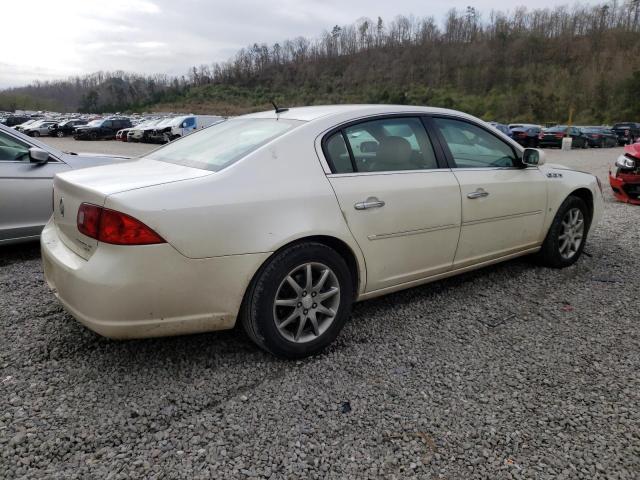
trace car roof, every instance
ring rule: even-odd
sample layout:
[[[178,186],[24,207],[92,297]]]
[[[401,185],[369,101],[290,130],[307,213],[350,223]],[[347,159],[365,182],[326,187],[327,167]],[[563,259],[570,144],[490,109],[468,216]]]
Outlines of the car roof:
[[[453,114],[464,117],[475,118],[471,116],[457,111],[433,107],[401,105],[350,104],[352,105],[333,105],[298,107],[293,107],[276,115],[275,109],[267,111],[244,115],[238,118],[274,118],[297,120],[310,122],[322,118],[347,114],[357,117],[369,115],[394,114],[401,113],[426,114]]]

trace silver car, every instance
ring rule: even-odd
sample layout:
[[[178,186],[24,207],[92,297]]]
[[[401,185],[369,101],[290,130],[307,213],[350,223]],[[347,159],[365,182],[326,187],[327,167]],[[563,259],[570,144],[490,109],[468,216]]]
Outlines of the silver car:
[[[21,131],[27,135],[35,137],[44,136],[49,136],[49,127],[56,124],[56,121],[46,120],[41,120],[34,123],[25,127]]]
[[[128,160],[126,157],[112,157],[101,155],[62,152],[1,124],[0,127],[0,245],[38,239],[40,232],[52,213],[52,187],[54,175],[70,170]]]

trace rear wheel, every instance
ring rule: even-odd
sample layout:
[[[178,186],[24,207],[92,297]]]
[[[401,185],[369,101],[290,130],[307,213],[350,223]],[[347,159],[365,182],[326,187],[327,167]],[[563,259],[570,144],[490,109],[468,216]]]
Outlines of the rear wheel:
[[[296,244],[276,254],[259,272],[249,288],[241,312],[241,321],[246,332],[260,347],[277,356],[287,358],[301,358],[316,354],[335,340],[349,316],[354,296],[351,274],[345,261],[336,251],[325,245],[313,242]]]
[[[89,135],[90,140],[97,140],[98,136],[96,132],[91,132]]]
[[[58,138],[62,138],[65,137],[65,133],[61,130],[57,131],[56,135]]]
[[[563,268],[571,265],[577,261],[583,250],[590,224],[590,215],[586,203],[581,198],[574,196],[569,196],[560,207],[548,232],[539,255],[542,264],[554,268]]]
[[[41,134],[37,131],[33,131],[32,134],[33,137],[39,137],[40,135]]]

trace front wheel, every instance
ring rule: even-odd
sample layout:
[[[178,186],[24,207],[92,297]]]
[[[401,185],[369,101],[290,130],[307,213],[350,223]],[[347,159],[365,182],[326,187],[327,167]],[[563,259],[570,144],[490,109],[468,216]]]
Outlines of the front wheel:
[[[37,131],[33,131],[35,132],[32,132],[32,136],[35,137],[39,137],[40,135],[41,134]]]
[[[539,255],[542,264],[554,268],[562,268],[570,266],[578,260],[584,248],[590,224],[590,215],[586,203],[581,198],[574,196],[569,196],[559,208],[548,232]]]
[[[315,355],[335,340],[349,316],[354,297],[354,290],[351,273],[344,259],[333,249],[325,245],[313,242],[305,242],[290,247],[276,254],[258,273],[248,290],[240,316],[244,329],[256,344],[276,356],[293,359]]]
[[[58,138],[62,138],[65,137],[65,133],[62,131],[58,131],[56,134],[56,135]]]

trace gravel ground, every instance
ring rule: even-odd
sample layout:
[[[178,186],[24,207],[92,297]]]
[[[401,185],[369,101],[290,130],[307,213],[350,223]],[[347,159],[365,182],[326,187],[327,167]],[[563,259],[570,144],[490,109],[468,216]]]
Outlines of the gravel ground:
[[[258,350],[240,331],[141,341],[112,342],[89,332],[66,314],[44,284],[37,244],[2,249],[0,255],[0,478],[292,478],[595,479],[640,478],[640,343],[638,306],[640,259],[640,208],[613,202],[608,192],[605,219],[591,234],[584,257],[568,270],[545,270],[526,258],[359,304],[337,342],[327,353],[302,362],[279,361]],[[597,172],[606,183],[607,166],[620,149],[549,153],[549,161]]]
[[[67,151],[79,153],[94,153],[123,155],[133,157],[137,157],[161,146],[157,144],[137,143],[131,143],[112,140],[98,140],[94,141],[86,140],[75,140],[70,137],[61,138],[53,137],[40,137],[39,140],[56,148],[62,151]]]

